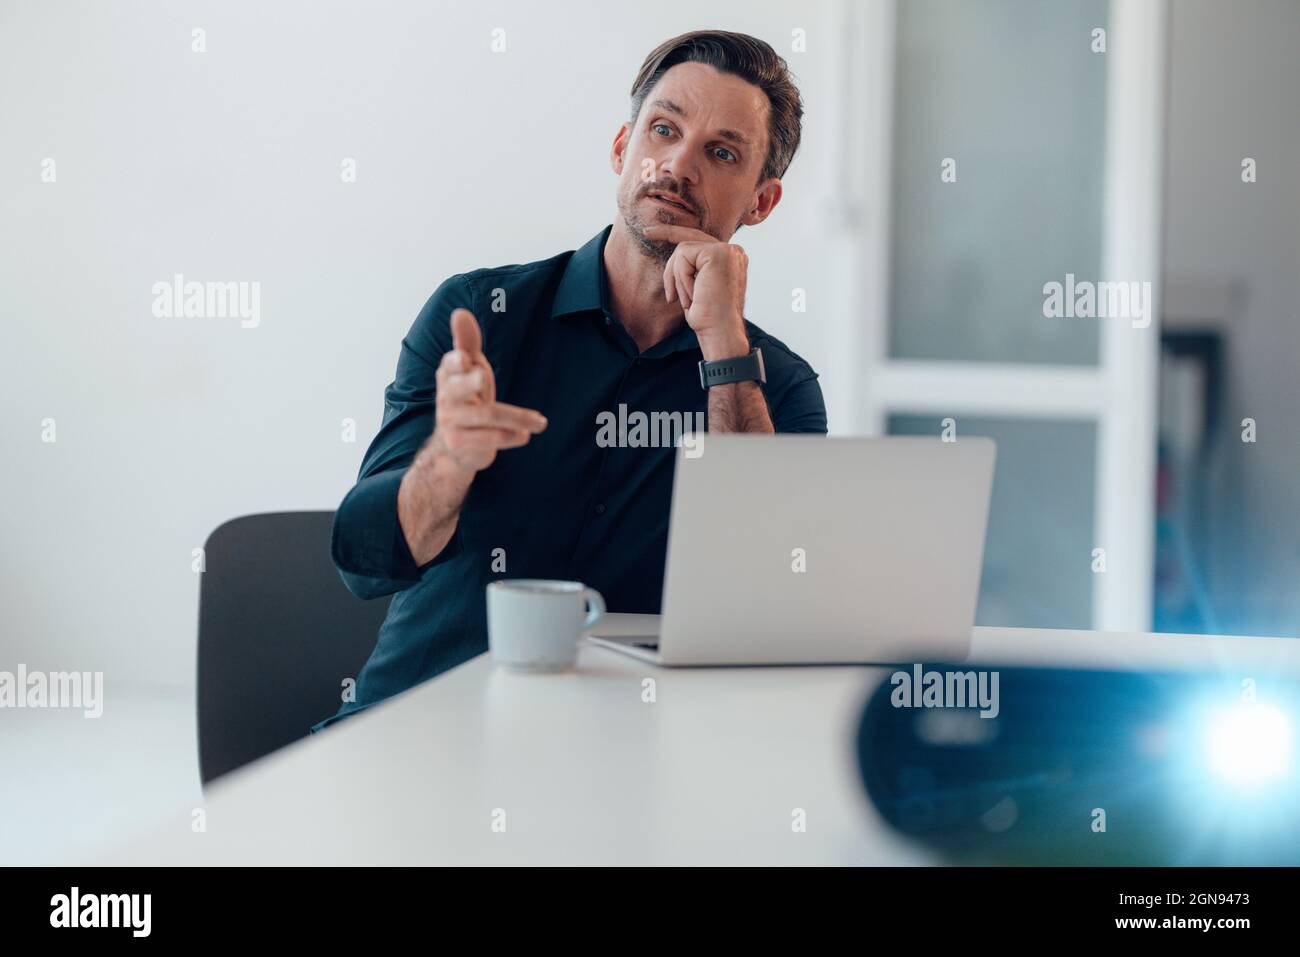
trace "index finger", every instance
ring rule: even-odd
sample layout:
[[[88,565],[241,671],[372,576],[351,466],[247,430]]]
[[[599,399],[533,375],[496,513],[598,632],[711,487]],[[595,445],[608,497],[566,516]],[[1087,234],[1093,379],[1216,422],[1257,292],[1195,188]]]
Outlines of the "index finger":
[[[482,341],[479,325],[472,312],[464,308],[458,308],[453,311],[450,321],[452,334],[453,348],[467,353],[471,361],[481,353]]]

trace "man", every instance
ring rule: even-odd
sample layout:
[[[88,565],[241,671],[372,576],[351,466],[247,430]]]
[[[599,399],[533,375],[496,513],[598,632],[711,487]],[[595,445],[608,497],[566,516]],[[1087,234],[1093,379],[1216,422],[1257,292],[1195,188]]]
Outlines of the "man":
[[[657,613],[660,608],[673,468],[674,445],[607,426],[658,413],[717,432],[820,432],[828,430],[817,374],[798,355],[742,317],[748,264],[743,248],[728,241],[739,227],[763,223],[782,197],[781,180],[799,145],[802,104],[782,59],[765,43],[740,34],[705,30],[671,39],[649,54],[632,88],[632,120],[619,128],[609,158],[617,180],[618,217],[580,249],[534,263],[479,270],[449,278],[434,292],[403,341],[395,378],[386,391],[384,421],[334,519],[333,557],[350,591],[365,599],[395,594],[374,650],[358,679],[355,696],[312,732],[486,651],[485,584],[502,577],[578,579],[602,592],[611,611]]]

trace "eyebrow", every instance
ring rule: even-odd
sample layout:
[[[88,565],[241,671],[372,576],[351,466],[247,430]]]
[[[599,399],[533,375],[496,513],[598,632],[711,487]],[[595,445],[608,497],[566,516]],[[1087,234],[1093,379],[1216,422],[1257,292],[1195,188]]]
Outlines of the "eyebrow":
[[[749,139],[739,132],[729,129],[719,129],[716,134],[726,140],[745,146],[752,145]],[[684,118],[687,114],[682,108],[671,100],[657,99],[650,104],[652,108],[657,107]]]

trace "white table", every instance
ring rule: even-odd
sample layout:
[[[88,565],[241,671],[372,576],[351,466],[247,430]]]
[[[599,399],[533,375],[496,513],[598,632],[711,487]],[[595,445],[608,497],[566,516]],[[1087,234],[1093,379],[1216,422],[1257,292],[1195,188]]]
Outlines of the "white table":
[[[917,864],[931,860],[885,828],[859,786],[852,741],[866,696],[893,668],[847,667],[663,669],[585,642],[575,673],[525,676],[495,670],[486,655],[216,781],[205,796],[206,832],[193,832],[191,807],[105,860],[104,864]],[[1300,639],[975,628],[971,661],[1133,669],[1214,668],[1300,675]],[[791,829],[795,808],[806,813],[806,832]],[[655,702],[642,701],[644,679],[655,680]]]

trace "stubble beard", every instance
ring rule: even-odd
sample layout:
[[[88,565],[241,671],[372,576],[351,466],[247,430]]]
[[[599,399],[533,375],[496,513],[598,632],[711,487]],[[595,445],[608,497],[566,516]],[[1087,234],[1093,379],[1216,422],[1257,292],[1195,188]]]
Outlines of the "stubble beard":
[[[622,217],[630,235],[635,239],[638,249],[648,258],[662,268],[666,265],[676,247],[676,243],[663,240],[652,240],[645,236],[644,229],[647,225],[656,224],[671,225],[689,225],[680,222],[669,209],[657,208],[654,213],[652,222],[648,220],[637,206],[642,196],[638,189],[630,198],[625,195],[620,195],[618,205]],[[696,228],[713,235],[701,215],[695,222],[689,224],[690,228]]]
[[[641,253],[660,267],[665,267],[675,248],[675,244],[662,240],[652,240],[645,236],[644,229],[647,224],[637,207],[640,196],[629,199],[620,196],[619,208],[626,227]],[[664,209],[655,212],[654,222],[669,225],[674,224],[672,215]]]

